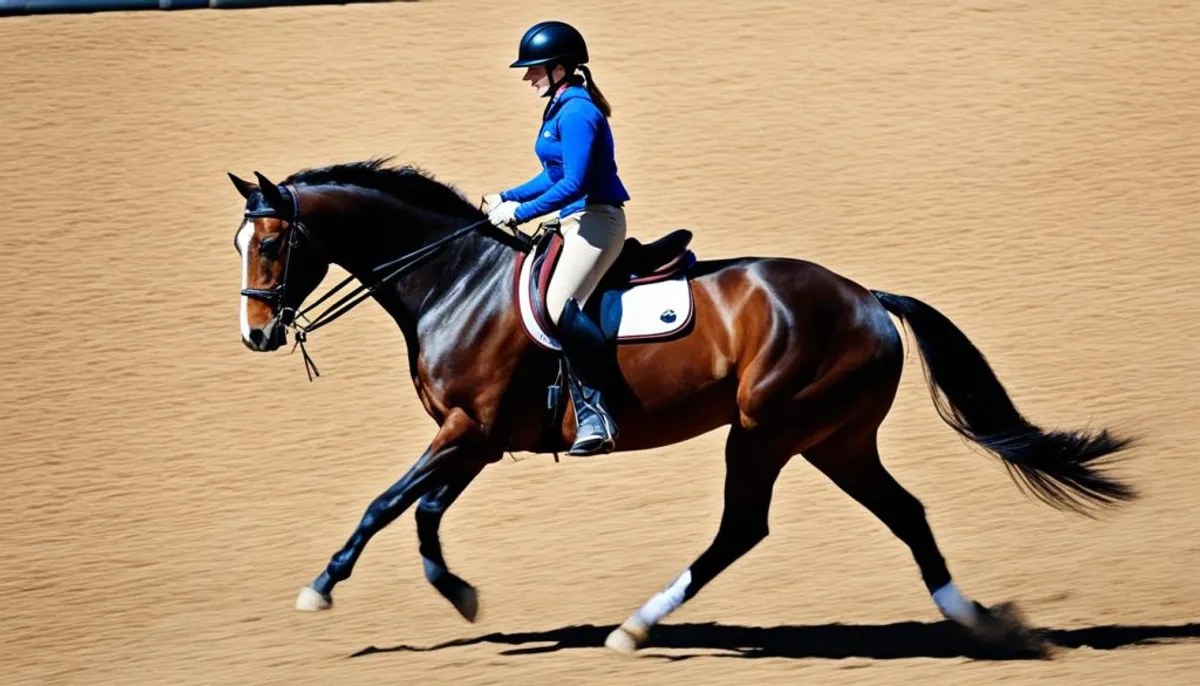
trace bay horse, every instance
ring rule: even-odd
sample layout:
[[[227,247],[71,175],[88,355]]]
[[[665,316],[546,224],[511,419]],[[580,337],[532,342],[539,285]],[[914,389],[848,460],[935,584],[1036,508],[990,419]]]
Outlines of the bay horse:
[[[780,257],[741,257],[690,262],[681,277],[693,304],[687,331],[675,337],[612,345],[612,363],[624,389],[610,400],[620,432],[615,451],[645,450],[679,442],[727,425],[723,514],[714,539],[691,565],[608,635],[606,646],[630,654],[646,642],[653,627],[768,535],[768,512],[776,479],[792,456],[801,455],[880,520],[909,547],[935,605],[944,616],[984,639],[1001,640],[1019,630],[1008,616],[966,598],[954,584],[919,502],[882,465],[876,438],[897,391],[903,363],[902,337],[890,314],[908,326],[916,340],[938,415],[955,431],[1000,460],[1017,486],[1043,503],[1087,516],[1137,497],[1135,489],[1105,473],[1104,464],[1133,440],[1110,432],[1044,431],[1020,414],[978,349],[940,312],[916,298],[870,290],[813,262]],[[277,184],[256,171],[256,183],[228,174],[246,203],[235,241],[242,263],[241,339],[253,352],[277,351],[292,329],[299,345],[331,312],[305,326],[296,315],[334,263],[347,271],[365,293],[337,301],[334,316],[370,297],[394,319],[406,341],[410,371],[417,395],[438,428],[427,448],[402,477],[371,502],[350,537],[296,599],[297,610],[330,609],[334,586],[348,578],[369,540],[413,504],[425,578],[470,622],[479,610],[475,588],[451,572],[442,552],[438,529],[444,514],[482,470],[509,451],[556,453],[572,443],[574,424],[570,412],[559,419],[545,398],[555,379],[558,355],[530,337],[515,301],[523,255],[533,249],[526,233],[499,231],[460,192],[419,169],[374,159],[299,171]],[[631,239],[624,249],[653,269],[665,256]],[[627,274],[617,274],[606,288],[619,287]]]

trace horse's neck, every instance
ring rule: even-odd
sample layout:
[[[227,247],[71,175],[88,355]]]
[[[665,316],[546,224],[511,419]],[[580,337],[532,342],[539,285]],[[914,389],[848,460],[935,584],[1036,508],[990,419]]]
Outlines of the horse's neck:
[[[487,309],[485,300],[501,295],[505,274],[511,275],[512,249],[478,231],[473,231],[447,244],[419,266],[374,293],[374,298],[394,318],[408,339],[419,335],[423,324],[436,320],[442,333],[451,333],[453,325],[449,320],[461,321],[459,316],[449,317],[446,312],[482,314]],[[422,218],[382,217],[375,213],[371,223],[360,223],[353,245],[340,250],[345,256],[340,265],[364,283],[370,283],[386,274],[373,271],[380,265],[401,258],[419,247],[400,239],[398,232],[407,231],[419,232],[426,246],[474,220],[458,218]],[[410,339],[410,346],[419,343]]]
[[[445,308],[470,309],[473,302],[472,294],[495,292],[495,278],[511,265],[511,250],[478,232],[471,232],[450,243],[425,265],[397,283],[396,292],[419,302],[414,313],[419,321],[431,317]]]
[[[490,325],[511,303],[511,287],[515,262],[512,250],[493,239],[478,233],[472,233],[465,237],[462,250],[446,253],[438,263],[430,264],[429,271],[437,286],[426,289],[415,323],[415,334],[426,361],[436,367],[436,361],[457,352],[475,349],[481,337],[494,330]]]

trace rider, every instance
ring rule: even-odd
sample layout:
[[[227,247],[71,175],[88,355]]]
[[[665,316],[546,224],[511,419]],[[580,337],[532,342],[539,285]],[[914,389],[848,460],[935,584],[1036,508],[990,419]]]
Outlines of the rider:
[[[587,65],[589,51],[581,34],[574,27],[560,21],[545,21],[528,28],[520,43],[518,59],[509,66],[526,69],[523,80],[530,81],[540,96],[549,98],[534,149],[544,168],[537,176],[514,188],[485,196],[492,224],[506,228],[558,210],[564,243],[547,292],[547,308],[563,348],[577,421],[576,439],[568,455],[590,455],[612,451],[618,431],[601,394],[607,376],[600,363],[605,341],[599,326],[582,309],[603,275],[618,257],[627,234],[623,204],[630,197],[617,175],[612,134],[607,120],[612,108],[595,84]]]

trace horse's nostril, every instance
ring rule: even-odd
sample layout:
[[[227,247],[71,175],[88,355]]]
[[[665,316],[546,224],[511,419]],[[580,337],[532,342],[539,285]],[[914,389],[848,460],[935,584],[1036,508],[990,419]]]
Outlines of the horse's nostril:
[[[252,329],[250,332],[250,338],[252,343],[257,346],[261,345],[264,339],[264,335],[261,329]]]

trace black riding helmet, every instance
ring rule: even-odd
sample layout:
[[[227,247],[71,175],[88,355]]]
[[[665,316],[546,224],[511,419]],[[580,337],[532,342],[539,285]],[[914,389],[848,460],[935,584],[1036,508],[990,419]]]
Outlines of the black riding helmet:
[[[587,46],[581,33],[569,24],[559,21],[543,21],[529,28],[521,39],[518,57],[510,66],[514,68],[544,65],[549,72],[558,64],[577,66],[588,62]]]

